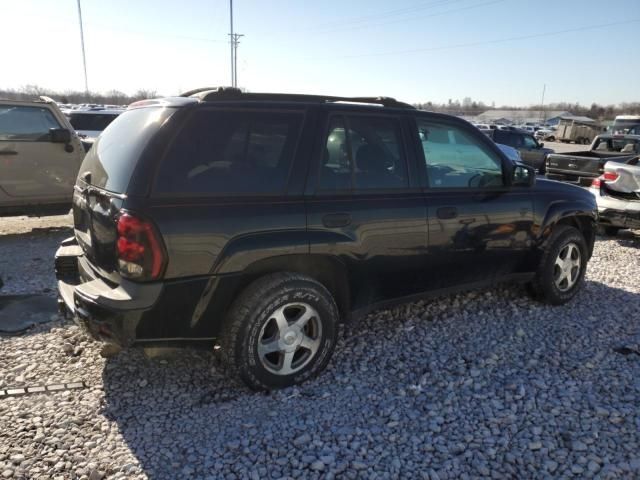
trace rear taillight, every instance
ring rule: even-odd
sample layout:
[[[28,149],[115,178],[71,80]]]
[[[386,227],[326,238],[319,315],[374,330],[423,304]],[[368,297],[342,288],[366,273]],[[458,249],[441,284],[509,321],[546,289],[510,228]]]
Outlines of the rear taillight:
[[[161,240],[153,224],[130,213],[123,213],[118,217],[117,228],[117,240],[116,247],[119,271],[125,277],[138,280],[155,280],[161,277],[166,263],[166,254]]]
[[[600,189],[602,185],[603,177],[601,176],[602,177],[594,178],[591,184],[591,188],[595,188]]]
[[[602,177],[604,181],[614,181],[618,179],[618,174],[615,172],[613,172],[605,171]]]

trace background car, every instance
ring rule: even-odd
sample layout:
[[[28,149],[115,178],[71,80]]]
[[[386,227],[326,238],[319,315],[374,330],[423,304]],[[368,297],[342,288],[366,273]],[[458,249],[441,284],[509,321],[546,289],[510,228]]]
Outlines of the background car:
[[[92,109],[88,110],[74,110],[66,114],[70,122],[80,138],[93,138],[98,137],[103,130],[125,110],[122,109]]]

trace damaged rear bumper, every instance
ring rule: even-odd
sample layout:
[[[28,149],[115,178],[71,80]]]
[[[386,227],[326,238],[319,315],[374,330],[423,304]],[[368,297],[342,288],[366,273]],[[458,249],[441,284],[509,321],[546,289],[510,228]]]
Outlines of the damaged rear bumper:
[[[150,309],[160,296],[162,285],[157,283],[141,284],[124,280],[118,285],[112,284],[99,277],[89,263],[73,237],[63,241],[55,256],[55,267],[59,294],[58,303],[60,311],[85,329],[93,338],[125,347],[134,343],[136,339],[136,329],[144,312]]]
[[[606,194],[597,193],[595,195],[598,207],[599,221],[601,225],[623,228],[640,229],[640,200],[629,200],[617,198]]]

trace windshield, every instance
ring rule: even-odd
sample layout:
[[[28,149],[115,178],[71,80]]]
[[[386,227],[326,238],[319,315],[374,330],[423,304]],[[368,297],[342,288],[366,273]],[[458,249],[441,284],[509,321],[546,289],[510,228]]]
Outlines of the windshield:
[[[79,172],[82,177],[89,173],[91,184],[109,191],[120,193],[125,192],[132,174],[139,158],[151,137],[170,116],[176,111],[172,108],[146,107],[126,111],[117,117],[104,131],[86,155]]]
[[[103,131],[114,119],[118,117],[117,113],[110,114],[102,113],[71,113],[69,116],[69,121],[75,130],[96,131]]]

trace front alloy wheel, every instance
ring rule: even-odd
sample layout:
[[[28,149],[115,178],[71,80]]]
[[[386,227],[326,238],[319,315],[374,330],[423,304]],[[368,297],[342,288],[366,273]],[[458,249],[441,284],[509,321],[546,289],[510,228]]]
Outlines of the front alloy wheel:
[[[580,248],[572,242],[565,245],[560,251],[555,261],[554,272],[554,282],[559,291],[565,292],[571,289],[576,283],[580,275],[581,259]]]

